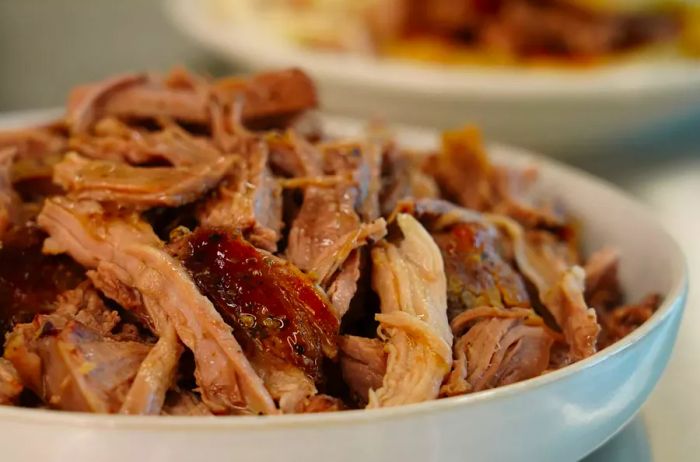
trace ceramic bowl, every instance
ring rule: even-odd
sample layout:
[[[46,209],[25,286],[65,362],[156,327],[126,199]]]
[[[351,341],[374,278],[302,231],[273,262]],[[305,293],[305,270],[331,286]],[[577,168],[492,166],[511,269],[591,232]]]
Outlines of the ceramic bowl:
[[[561,156],[586,154],[611,144],[623,137],[633,137],[652,129],[659,129],[697,114],[700,103],[700,60],[684,59],[678,56],[653,56],[590,68],[533,68],[470,66],[449,66],[309,50],[267,32],[248,18],[244,21],[212,13],[211,0],[171,0],[166,3],[168,12],[178,27],[201,44],[238,66],[252,71],[298,65],[309,72],[317,82],[324,109],[331,112],[365,118],[370,114],[392,121],[437,128],[450,128],[468,121],[477,123],[491,138]],[[228,0],[234,11],[236,0]]]
[[[663,303],[651,319],[623,340],[572,366],[527,381],[474,394],[394,408],[322,414],[255,417],[153,417],[94,415],[0,406],[0,446],[3,460],[71,461],[76,462],[141,460],[170,462],[228,460],[274,461],[285,460],[312,462],[398,461],[407,462],[482,460],[495,461],[529,460],[552,461],[579,460],[609,439],[635,415],[662,374],[674,344],[687,293],[687,278],[684,258],[675,242],[643,207],[609,185],[586,174],[524,151],[504,146],[491,146],[490,151],[497,162],[513,165],[535,165],[542,175],[538,187],[541,196],[558,196],[583,223],[584,248],[592,249],[606,244],[616,246],[622,253],[621,279],[628,296],[635,299],[654,291],[664,294]],[[424,148],[436,145],[437,136],[431,131],[403,128],[396,130],[401,144]],[[345,119],[326,119],[328,131],[341,135],[356,134],[363,124]],[[11,125],[36,119],[37,113],[0,120],[0,124]]]

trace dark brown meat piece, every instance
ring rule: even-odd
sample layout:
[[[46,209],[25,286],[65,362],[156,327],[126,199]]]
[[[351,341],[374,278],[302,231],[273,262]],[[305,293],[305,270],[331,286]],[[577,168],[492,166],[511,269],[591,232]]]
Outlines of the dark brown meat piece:
[[[240,341],[252,364],[283,412],[297,412],[306,399],[317,394],[315,383],[323,382],[322,367],[323,357],[334,357],[337,351],[336,340],[339,324],[325,295],[316,288],[311,280],[292,265],[252,246],[241,238],[230,233],[200,228],[190,237],[181,257],[201,291],[209,297],[227,322],[233,327],[236,338]]]
[[[199,229],[188,240],[188,249],[181,257],[186,267],[199,287],[213,302],[226,321],[233,327],[236,336],[246,350],[260,350],[302,369],[316,380],[321,377],[321,366],[323,357],[335,357],[338,322],[325,295],[315,287],[312,281],[292,265],[272,255],[257,249],[238,236],[222,231]]]
[[[0,310],[0,339],[4,338],[4,334],[16,323],[30,322],[36,313],[48,313],[58,294],[75,287],[83,280],[84,271],[81,266],[66,256],[49,256],[42,253],[41,249],[44,236],[36,227],[20,228],[5,240],[0,248]]]

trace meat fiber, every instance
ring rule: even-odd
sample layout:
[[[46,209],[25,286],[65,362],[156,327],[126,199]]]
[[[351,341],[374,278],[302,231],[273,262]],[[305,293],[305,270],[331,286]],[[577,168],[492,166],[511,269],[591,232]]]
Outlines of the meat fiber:
[[[205,163],[184,167],[134,167],[111,161],[89,160],[74,153],[69,153],[54,169],[54,181],[59,184],[75,198],[130,205],[141,208],[157,206],[179,206],[193,201],[217,185],[228,171],[234,160],[231,156],[218,158],[211,163]]]
[[[52,253],[66,252],[85,266],[94,268],[101,263],[110,263],[124,285],[136,289],[141,295],[143,303],[153,320],[166,318],[172,322],[181,341],[193,352],[196,365],[195,377],[203,395],[204,402],[216,413],[237,412],[268,413],[276,412],[272,399],[260,379],[255,373],[229,328],[207,298],[201,295],[183,267],[165,251],[150,227],[136,217],[115,217],[106,215],[101,207],[93,202],[72,202],[64,198],[55,198],[47,202],[39,218],[39,224],[50,235],[45,244],[45,251]],[[156,325],[157,332],[164,332],[165,326]]]

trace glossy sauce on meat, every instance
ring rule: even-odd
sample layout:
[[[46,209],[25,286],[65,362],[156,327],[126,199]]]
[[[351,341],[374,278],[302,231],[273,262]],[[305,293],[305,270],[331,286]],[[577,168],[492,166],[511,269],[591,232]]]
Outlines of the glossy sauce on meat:
[[[34,314],[49,311],[57,295],[76,286],[82,280],[84,269],[67,256],[49,256],[42,254],[41,249],[44,235],[34,228],[26,228],[16,231],[3,242],[0,248],[0,339],[4,339],[4,334],[17,323],[30,321]]]
[[[260,251],[239,236],[222,231],[200,229],[190,237],[183,261],[201,291],[211,300],[226,322],[233,327],[235,337],[248,352],[256,351],[271,354],[300,368],[315,379],[319,377],[323,356],[333,357],[336,353],[336,340],[339,324],[325,295],[302,273],[290,264],[265,252]]]

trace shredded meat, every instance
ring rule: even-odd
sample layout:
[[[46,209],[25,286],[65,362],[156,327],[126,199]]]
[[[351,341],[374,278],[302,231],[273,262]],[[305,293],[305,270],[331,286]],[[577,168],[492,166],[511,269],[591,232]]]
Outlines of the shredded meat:
[[[128,163],[136,165],[166,161],[175,166],[190,166],[202,163],[212,163],[223,154],[205,138],[195,137],[173,123],[168,124],[163,130],[152,132],[131,127],[115,118],[105,118],[98,121],[95,125],[93,134],[82,133],[71,136],[68,141],[68,148],[86,157],[94,159]]]
[[[571,257],[567,247],[563,247],[550,236],[540,233],[525,233],[519,224],[502,216],[493,216],[491,219],[505,230],[513,241],[515,257],[520,270],[536,287],[542,302],[562,330],[569,345],[571,357],[575,360],[584,358],[597,352],[597,340],[600,330],[595,311],[587,305],[584,297],[585,271],[570,261]]]
[[[161,205],[168,206],[176,206],[191,202],[216,185],[222,179],[233,163],[233,157],[221,157],[210,164],[201,164],[185,167],[134,167],[111,161],[89,160],[70,152],[54,169],[54,180],[76,198],[133,205],[144,208]]]
[[[243,239],[219,232],[201,229],[188,238],[188,244],[180,256],[198,286],[212,301],[223,317],[234,329],[234,333],[274,398],[278,400],[281,409],[286,412],[293,411],[299,402],[317,392],[313,382],[321,380],[321,367],[323,358],[336,356],[335,336],[338,330],[338,321],[325,295],[315,288],[311,280],[292,265],[247,243]]]
[[[119,320],[116,313],[107,309],[95,291],[88,285],[84,284],[60,297],[54,312],[46,315],[37,315],[31,323],[17,325],[7,337],[5,348],[5,358],[11,362],[21,378],[23,383],[52,407],[65,410],[96,412],[116,412],[125,398],[128,389],[142,361],[152,346],[141,341],[120,341],[111,334]]]
[[[299,154],[298,158],[307,160],[302,164],[306,174],[317,175],[323,171],[327,173],[347,176],[348,180],[330,187],[310,186],[305,190],[303,204],[291,227],[286,255],[291,262],[314,277],[323,287],[328,288],[339,318],[346,313],[356,289],[356,284],[359,277],[358,268],[360,261],[357,253],[359,248],[382,237],[385,233],[385,223],[383,219],[375,219],[379,213],[379,152],[372,146],[358,146],[338,143],[322,147],[320,152],[313,154],[306,152]],[[296,149],[309,149],[303,145]],[[375,220],[367,224],[362,220]]]
[[[411,215],[399,214],[396,219],[403,237],[396,244],[384,240],[372,250],[373,268],[373,285],[381,300],[381,313],[375,316],[380,324],[378,336],[386,342],[387,366],[380,389],[370,391],[368,407],[372,408],[419,402],[437,397],[442,381],[450,369],[452,362],[451,348],[452,336],[447,319],[446,283],[443,268],[443,263],[439,250],[426,230]]]
[[[205,403],[215,412],[251,412],[275,413],[275,407],[261,380],[255,373],[229,329],[210,301],[201,295],[181,265],[163,250],[161,243],[146,224],[134,217],[120,219],[106,216],[100,206],[94,202],[78,203],[57,197],[47,202],[39,218],[39,224],[51,236],[45,243],[45,251],[52,253],[67,252],[83,265],[93,268],[103,261],[112,264],[122,283],[139,291],[145,306],[153,320],[167,318],[173,323],[180,339],[194,354],[196,365],[195,377],[202,391]],[[164,332],[165,326],[156,325],[157,332]]]
[[[176,69],[166,75],[130,74],[79,87],[72,93],[65,118],[46,126],[0,133],[0,336],[7,338],[0,352],[0,404],[92,412],[149,415],[245,415],[328,412],[360,407],[379,408],[474,392],[529,379],[587,357],[633,331],[652,316],[662,300],[657,294],[629,304],[617,276],[621,255],[607,247],[583,258],[579,253],[579,225],[559,201],[543,201],[534,186],[537,170],[492,164],[476,128],[446,132],[437,153],[409,151],[395,143],[385,125],[373,122],[359,139],[330,138],[308,110],[316,106],[316,91],[305,73],[293,70],[216,81]],[[482,18],[486,5],[438,0],[418,16],[457,33],[465,22]],[[377,25],[390,36],[413,11],[406,0],[395,0],[394,18]],[[526,1],[544,9],[558,0],[505,0],[498,5]]]
[[[268,148],[263,142],[257,142],[240,157],[233,165],[223,183],[201,209],[199,216],[202,225],[210,227],[224,227],[244,233],[253,244],[266,250],[275,251],[281,235],[282,221],[282,205],[281,188],[274,178],[268,166]]]

